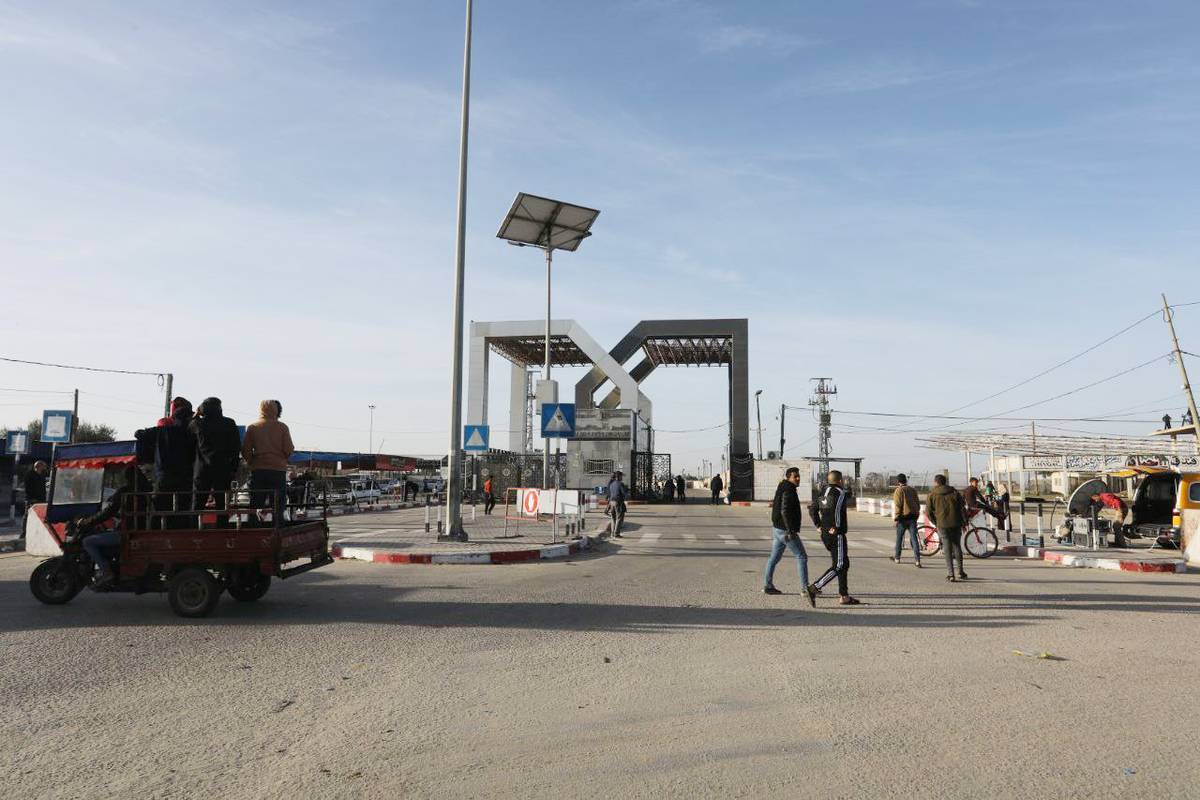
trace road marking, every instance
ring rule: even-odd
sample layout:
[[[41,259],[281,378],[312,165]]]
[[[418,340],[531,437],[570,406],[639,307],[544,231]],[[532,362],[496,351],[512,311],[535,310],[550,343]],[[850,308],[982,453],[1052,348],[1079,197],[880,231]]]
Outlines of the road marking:
[[[730,534],[720,534],[721,539],[728,543],[736,546],[740,546],[740,542],[737,538]]]
[[[697,538],[695,534],[691,533],[683,532],[685,533],[681,533],[682,538],[686,540],[693,541]]]
[[[640,541],[646,544],[654,544],[661,536],[661,532],[647,532],[642,535]]]

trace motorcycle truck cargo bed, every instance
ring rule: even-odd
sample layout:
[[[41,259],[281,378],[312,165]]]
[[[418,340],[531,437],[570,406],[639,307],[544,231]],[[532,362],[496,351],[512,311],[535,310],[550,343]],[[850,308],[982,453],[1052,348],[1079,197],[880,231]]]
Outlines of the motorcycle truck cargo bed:
[[[328,550],[328,528],[324,519],[272,527],[213,528],[178,530],[129,530],[124,534],[121,562],[125,574],[142,574],[154,566],[165,568],[187,564],[233,565],[254,566],[261,574],[284,578],[332,562]],[[285,570],[285,566],[308,558],[310,563]]]

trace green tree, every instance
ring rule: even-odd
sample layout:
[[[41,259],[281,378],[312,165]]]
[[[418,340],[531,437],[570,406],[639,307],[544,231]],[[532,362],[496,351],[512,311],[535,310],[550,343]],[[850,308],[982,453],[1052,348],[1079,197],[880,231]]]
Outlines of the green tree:
[[[116,430],[113,426],[101,423],[93,423],[78,419],[74,439],[75,443],[104,442],[116,441]],[[40,440],[42,421],[34,419],[25,426],[33,441]]]

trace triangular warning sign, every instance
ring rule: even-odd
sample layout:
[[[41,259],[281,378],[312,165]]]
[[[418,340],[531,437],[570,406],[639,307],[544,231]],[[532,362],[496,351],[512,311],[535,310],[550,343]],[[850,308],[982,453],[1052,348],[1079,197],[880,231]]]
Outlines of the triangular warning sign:
[[[561,407],[556,407],[552,415],[544,427],[545,433],[571,433],[572,429],[567,421]]]
[[[486,443],[483,438],[480,428],[473,428],[468,437],[466,443],[466,447],[473,448],[482,448],[486,447]]]

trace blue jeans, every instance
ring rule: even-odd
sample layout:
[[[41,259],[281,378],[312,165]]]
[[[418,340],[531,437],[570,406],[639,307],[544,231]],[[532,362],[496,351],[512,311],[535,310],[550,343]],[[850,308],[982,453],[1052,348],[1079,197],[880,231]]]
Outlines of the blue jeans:
[[[894,553],[894,557],[898,560],[901,554],[903,543],[904,533],[908,532],[912,549],[914,556],[915,563],[920,563],[921,556],[918,533],[918,521],[915,519],[911,520],[897,520],[895,523],[896,535]]]
[[[112,565],[112,559],[118,555],[120,546],[120,534],[116,531],[105,531],[107,532],[93,534],[83,539],[82,544],[83,549],[87,552],[96,566],[105,566],[111,569]]]
[[[771,555],[766,566],[764,580],[764,586],[772,586],[774,570],[781,559],[786,548],[794,554],[797,560],[798,570],[802,588],[806,588],[809,584],[806,551],[798,535],[794,537],[788,537],[786,531],[773,527],[773,542]]]

